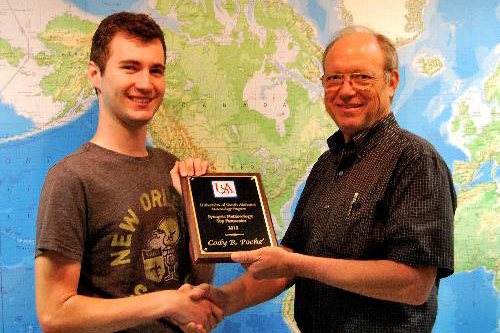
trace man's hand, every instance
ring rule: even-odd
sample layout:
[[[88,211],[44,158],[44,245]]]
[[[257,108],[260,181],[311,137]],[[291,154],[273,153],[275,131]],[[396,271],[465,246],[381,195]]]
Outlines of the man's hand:
[[[188,158],[182,161],[177,161],[173,167],[170,172],[174,188],[182,195],[181,183],[180,182],[180,177],[188,177],[199,176],[203,175],[207,172],[208,168],[208,161],[197,158]]]
[[[215,328],[218,323],[223,319],[223,311],[207,299],[193,299],[189,297],[194,287],[188,284],[185,284],[178,289],[177,312],[175,315],[171,316],[171,320],[180,327],[184,332],[203,333],[208,332]]]
[[[173,322],[185,333],[208,333],[203,326],[204,325],[192,323],[184,324],[180,324]]]
[[[192,289],[189,295],[192,300],[199,300],[204,298],[209,300],[217,306],[223,310],[225,310],[226,300],[227,302],[227,297],[222,290],[208,283],[204,283],[197,286]]]
[[[195,287],[190,290],[189,297],[194,301],[203,299],[207,299],[225,312],[224,307],[226,300],[226,295],[219,289],[212,285],[207,283],[203,283]],[[185,333],[203,333],[203,326],[192,322],[184,325],[179,325]]]
[[[294,275],[291,270],[292,264],[291,265],[292,259],[291,258],[292,254],[291,250],[288,250],[282,247],[265,247],[260,249],[249,251],[236,252],[231,255],[231,259],[235,262],[241,263],[255,279],[265,279],[287,277]]]

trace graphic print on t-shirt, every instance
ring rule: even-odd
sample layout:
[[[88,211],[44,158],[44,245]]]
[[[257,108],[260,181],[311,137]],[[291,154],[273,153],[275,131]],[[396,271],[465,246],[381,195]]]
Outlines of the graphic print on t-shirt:
[[[158,283],[162,281],[166,282],[179,279],[178,268],[178,259],[179,226],[176,219],[169,217],[164,217],[158,224],[157,228],[153,232],[147,243],[150,248],[142,251],[146,278]]]

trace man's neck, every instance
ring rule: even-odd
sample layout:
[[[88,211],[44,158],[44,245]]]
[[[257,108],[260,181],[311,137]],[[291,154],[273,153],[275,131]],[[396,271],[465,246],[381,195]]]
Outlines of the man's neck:
[[[104,124],[99,122],[97,130],[94,136],[90,141],[91,142],[105,148],[116,152],[122,154],[135,157],[143,157],[148,155],[146,147],[146,133],[147,129],[146,125],[138,128],[130,128],[115,124]]]

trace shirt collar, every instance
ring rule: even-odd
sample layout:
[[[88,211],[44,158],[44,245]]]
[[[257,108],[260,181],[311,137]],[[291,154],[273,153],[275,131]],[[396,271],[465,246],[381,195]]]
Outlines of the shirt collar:
[[[355,135],[350,143],[354,142],[355,149],[358,155],[361,157],[363,156],[376,145],[379,141],[378,139],[384,135],[384,133],[391,132],[399,128],[398,124],[393,113],[390,112],[374,124],[369,128]],[[344,149],[346,146],[342,132],[339,130],[327,139],[328,146],[332,151]]]

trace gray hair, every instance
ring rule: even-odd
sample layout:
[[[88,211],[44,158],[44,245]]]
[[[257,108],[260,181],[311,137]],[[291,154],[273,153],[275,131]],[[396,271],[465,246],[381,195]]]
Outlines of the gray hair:
[[[332,40],[327,46],[323,54],[322,61],[323,71],[325,68],[325,62],[326,56],[331,47],[341,38],[349,35],[361,32],[369,34],[375,37],[379,45],[383,52],[384,56],[384,70],[389,72],[393,70],[398,68],[399,63],[396,48],[393,42],[389,38],[384,35],[380,34],[369,28],[362,26],[356,25],[352,25],[344,28],[337,32],[337,33]]]

